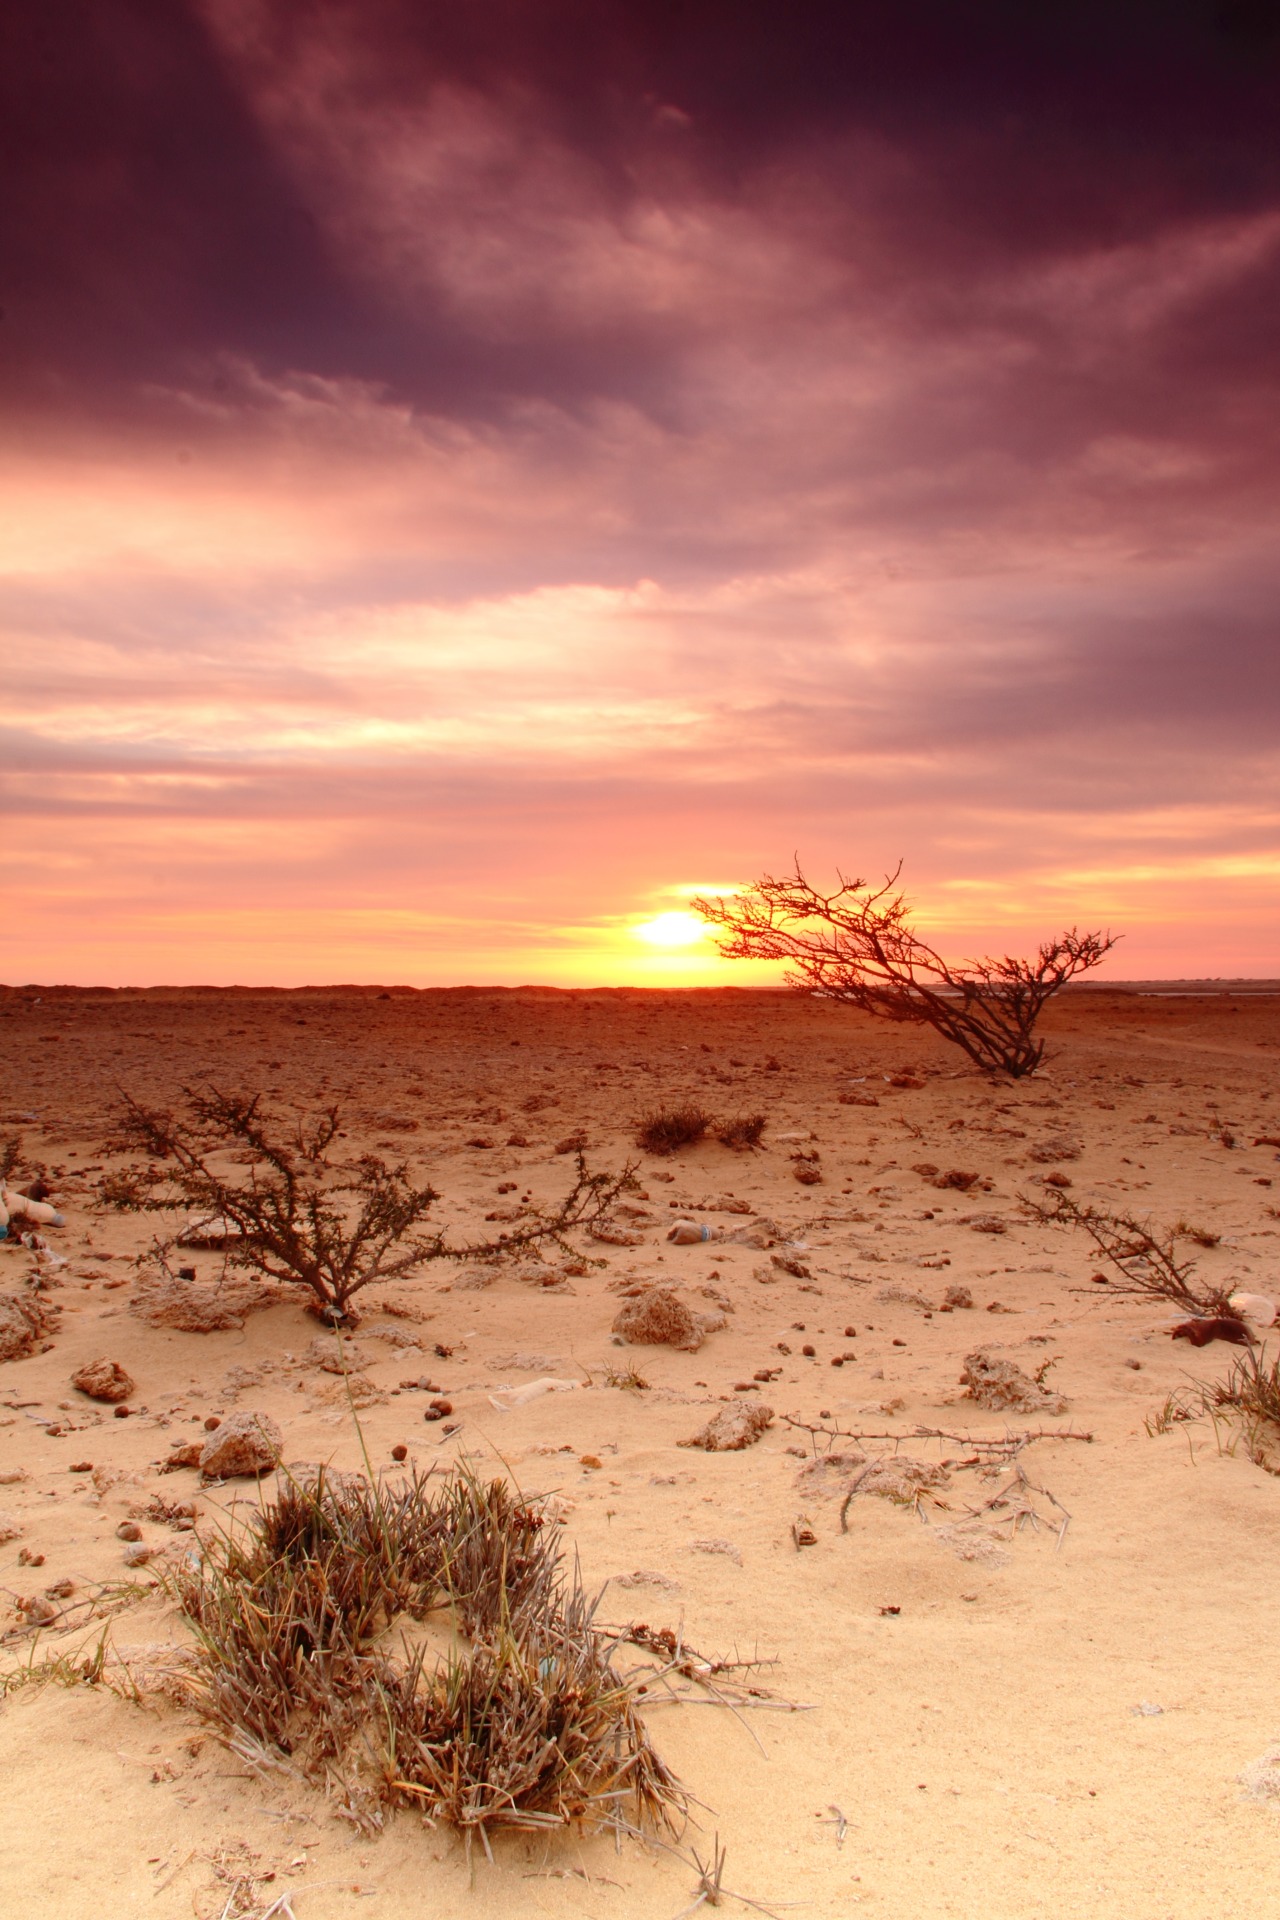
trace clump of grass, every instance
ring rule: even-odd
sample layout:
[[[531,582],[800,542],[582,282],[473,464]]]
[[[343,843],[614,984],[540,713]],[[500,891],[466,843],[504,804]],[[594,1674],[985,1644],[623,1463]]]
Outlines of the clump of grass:
[[[646,1378],[632,1365],[625,1368],[610,1367],[606,1369],[603,1378],[603,1383],[607,1388],[636,1392],[642,1392],[650,1389],[652,1383]]]
[[[669,1155],[682,1147],[695,1144],[704,1139],[715,1117],[694,1103],[687,1103],[679,1107],[655,1110],[641,1118],[637,1126],[637,1144],[651,1153]]]
[[[1260,1350],[1243,1349],[1234,1359],[1224,1380],[1201,1389],[1205,1411],[1212,1414],[1223,1413],[1236,1417],[1244,1429],[1253,1457],[1258,1458],[1264,1444],[1273,1451],[1280,1443],[1280,1350],[1268,1361],[1265,1348]]]
[[[201,1656],[196,1701],[235,1751],[257,1765],[286,1764],[317,1782],[340,1779],[353,1804],[411,1804],[489,1845],[489,1829],[619,1821],[628,1802],[635,1822],[673,1825],[688,1797],[650,1744],[626,1679],[616,1672],[577,1577],[566,1578],[557,1538],[540,1513],[500,1480],[484,1484],[465,1472],[448,1482],[417,1476],[399,1485],[324,1476],[288,1486],[256,1516],[246,1534],[214,1543],[201,1567],[180,1577],[178,1597],[196,1629]],[[468,1642],[437,1663],[425,1645],[393,1656],[381,1639],[400,1615],[416,1620],[447,1607]]]
[[[1217,1247],[1221,1242],[1221,1234],[1189,1222],[1180,1218],[1173,1230],[1175,1236],[1189,1239],[1203,1248],[1210,1249]]]
[[[767,1121],[767,1115],[761,1112],[733,1116],[720,1122],[715,1127],[715,1136],[722,1144],[735,1150],[753,1149],[759,1146]]]

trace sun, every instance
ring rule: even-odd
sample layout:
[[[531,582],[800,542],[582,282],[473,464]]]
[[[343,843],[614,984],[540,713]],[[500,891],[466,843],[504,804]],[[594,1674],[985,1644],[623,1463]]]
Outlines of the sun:
[[[705,922],[695,914],[679,910],[671,910],[662,913],[647,921],[635,925],[632,930],[637,938],[652,946],[664,948],[682,948],[691,947],[704,938],[708,930]]]

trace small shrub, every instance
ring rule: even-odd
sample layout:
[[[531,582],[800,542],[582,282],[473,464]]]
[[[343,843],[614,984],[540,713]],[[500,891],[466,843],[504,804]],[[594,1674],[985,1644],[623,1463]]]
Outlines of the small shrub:
[[[648,1152],[669,1156],[679,1148],[695,1144],[703,1139],[713,1123],[713,1116],[695,1104],[689,1103],[676,1108],[656,1110],[641,1118],[637,1128],[637,1143]]]
[[[767,1117],[765,1113],[757,1112],[728,1118],[716,1124],[715,1133],[716,1139],[733,1150],[754,1149],[758,1147],[767,1123]]]
[[[335,1325],[350,1321],[352,1297],[368,1285],[397,1278],[432,1260],[490,1260],[551,1244],[572,1253],[564,1235],[606,1217],[617,1199],[634,1184],[630,1167],[617,1174],[591,1172],[576,1148],[576,1181],[560,1201],[545,1211],[529,1207],[520,1223],[493,1241],[452,1246],[427,1220],[439,1194],[428,1184],[415,1184],[405,1163],[391,1164],[371,1152],[343,1158],[337,1144],[343,1137],[340,1110],[330,1107],[309,1123],[296,1121],[291,1131],[265,1109],[262,1094],[238,1095],[211,1089],[185,1092],[185,1112],[150,1109],[125,1094],[119,1145],[141,1150],[148,1158],[105,1177],[100,1190],[101,1203],[124,1212],[165,1213],[184,1207],[204,1216],[205,1229],[224,1247],[227,1264],[307,1289],[312,1310]]]
[[[1243,1317],[1232,1305],[1226,1289],[1198,1284],[1193,1278],[1195,1262],[1177,1259],[1176,1244],[1181,1227],[1162,1234],[1149,1223],[1127,1214],[1115,1214],[1077,1201],[1060,1189],[1050,1189],[1044,1202],[1022,1195],[1022,1203],[1038,1219],[1049,1224],[1074,1226],[1085,1232],[1119,1277],[1094,1275],[1095,1283],[1106,1284],[1119,1294],[1167,1301],[1200,1318],[1215,1318],[1241,1323]]]

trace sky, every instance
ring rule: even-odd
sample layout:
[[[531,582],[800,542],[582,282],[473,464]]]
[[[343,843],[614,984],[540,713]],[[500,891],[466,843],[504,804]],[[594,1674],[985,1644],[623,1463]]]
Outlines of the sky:
[[[836,6],[697,0],[63,0],[0,20],[0,875],[0,978],[10,983],[751,984],[769,971],[719,960],[687,901],[800,861],[813,878],[902,870],[923,931],[949,956],[1020,949],[1069,924],[1121,932],[1110,976],[1280,975],[1280,646],[1280,11],[1268,0],[844,0]]]

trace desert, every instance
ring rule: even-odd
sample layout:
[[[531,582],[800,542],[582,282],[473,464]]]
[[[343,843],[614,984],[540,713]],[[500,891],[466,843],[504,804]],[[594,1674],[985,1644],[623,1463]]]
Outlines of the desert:
[[[722,1890],[779,1913],[1206,1916],[1267,1911],[1280,1833],[1280,1728],[1267,1678],[1280,1651],[1273,1595],[1280,1508],[1276,1451],[1230,1418],[1176,1414],[1189,1382],[1220,1380],[1240,1349],[1172,1340],[1176,1311],[1102,1286],[1088,1238],[1027,1210],[1048,1189],[1174,1228],[1207,1285],[1276,1293],[1278,988],[1068,989],[1045,1015],[1046,1066],[1016,1083],[980,1075],[934,1036],[788,991],[13,990],[0,997],[5,1136],[18,1139],[12,1188],[41,1176],[66,1224],[0,1242],[0,1286],[49,1310],[31,1350],[0,1365],[4,1618],[0,1751],[9,1792],[0,1870],[13,1912],[135,1916],[399,1913],[674,1915],[708,1901],[693,1862],[724,1848]],[[611,1633],[623,1666],[642,1667],[665,1632],[721,1677],[656,1686],[641,1711],[654,1746],[694,1800],[690,1824],[665,1845],[569,1830],[496,1835],[491,1858],[405,1808],[361,1821],[337,1789],[243,1762],[183,1693],[181,1653],[194,1639],[171,1584],[187,1556],[243,1524],[278,1482],[167,1464],[203,1451],[242,1414],[278,1432],[281,1466],[387,1477],[470,1467],[538,1500]],[[301,1289],[228,1287],[233,1310],[208,1332],[166,1326],[145,1258],[157,1221],[102,1207],[121,1090],[161,1107],[201,1084],[256,1091],[283,1117],[339,1105],[352,1148],[401,1157],[441,1193],[433,1218],[455,1242],[486,1238],[516,1198],[552,1204],[568,1183],[576,1140],[591,1167],[636,1170],[621,1233],[531,1260],[432,1262],[356,1297],[356,1325],[336,1330],[306,1311]],[[756,1148],[703,1139],[657,1154],[635,1144],[644,1117],[692,1103],[717,1116],[765,1115]],[[627,1306],[670,1293],[696,1332],[684,1347],[615,1332]],[[979,1377],[1008,1362],[1032,1397],[984,1407]],[[183,1254],[202,1292],[223,1285],[217,1251]]]

